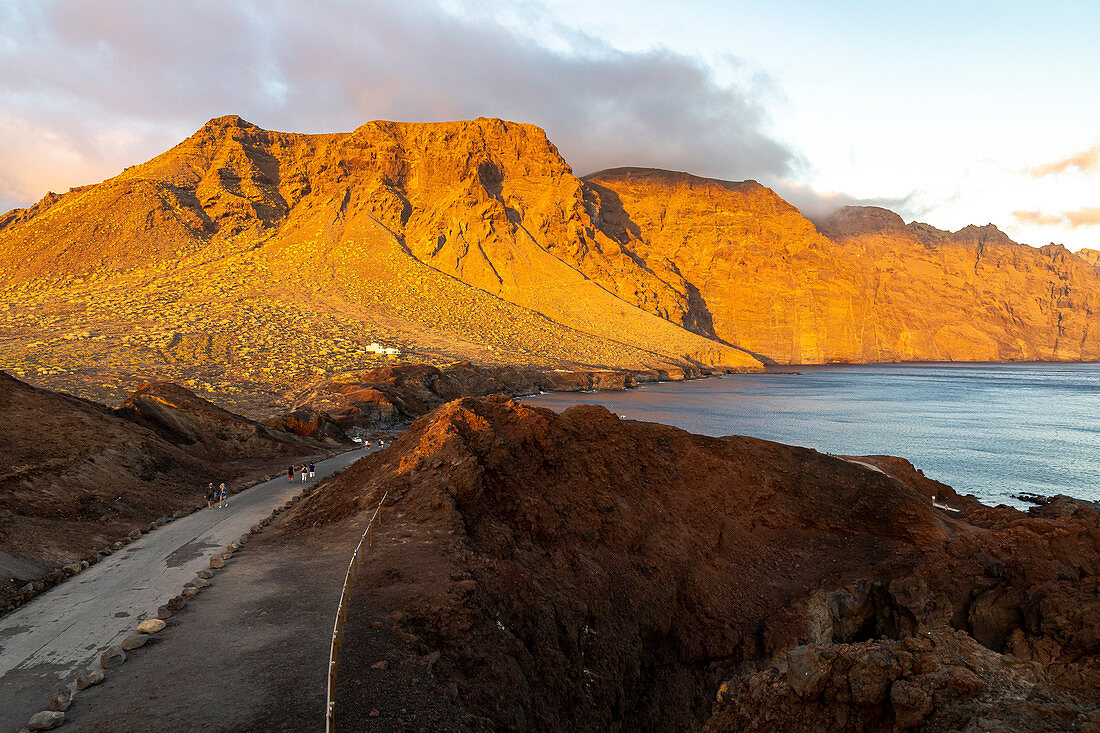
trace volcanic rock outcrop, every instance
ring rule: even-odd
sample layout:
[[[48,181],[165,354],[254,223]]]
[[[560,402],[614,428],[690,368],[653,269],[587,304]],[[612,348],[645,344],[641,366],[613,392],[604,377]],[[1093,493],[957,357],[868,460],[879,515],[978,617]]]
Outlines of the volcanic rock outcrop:
[[[267,421],[271,425],[304,435],[321,435],[332,430],[332,424],[345,430],[354,427],[386,427],[409,422],[445,403],[464,396],[484,396],[492,394],[522,396],[544,391],[622,390],[644,383],[660,381],[677,381],[701,375],[698,369],[672,369],[639,371],[543,370],[503,365],[491,366],[475,365],[468,362],[456,362],[440,366],[401,363],[381,368],[340,374],[313,387],[295,400],[292,412]]]
[[[321,443],[265,428],[208,404],[181,387],[161,384],[147,386],[122,410],[33,387],[0,372],[0,444],[5,465],[0,470],[0,609],[18,596],[29,582],[41,579],[65,564],[95,559],[96,551],[172,512],[198,504],[205,483],[229,481],[289,456],[317,455],[325,450]]]
[[[960,516],[931,507],[930,492],[956,499],[933,482],[912,486],[876,470],[809,450],[744,437],[710,438],[659,425],[621,420],[598,406],[576,406],[560,414],[490,397],[458,400],[419,420],[395,445],[354,465],[294,509],[291,525],[306,533],[345,522],[361,527],[387,494],[383,517],[355,582],[340,660],[336,709],[346,725],[365,724],[373,693],[429,674],[472,729],[509,730],[807,730],[980,729],[985,720],[1021,725],[1045,718],[1068,730],[1085,730],[1097,719],[1100,684],[1100,514],[1084,507],[1061,519],[1044,519],[964,499]],[[877,457],[873,460],[920,479],[909,463]]]
[[[255,418],[289,406],[301,389],[338,374],[377,368],[395,357],[436,364],[459,360],[553,371],[759,370],[764,362],[805,363],[903,360],[1093,360],[1100,357],[1096,318],[1100,278],[1086,260],[1054,245],[1038,249],[1014,243],[991,226],[945,233],[873,208],[849,208],[815,225],[767,188],[753,181],[733,183],[650,169],[613,169],[579,179],[538,127],[492,119],[422,124],[371,122],[348,134],[309,135],[266,131],[235,116],[214,119],[176,147],[103,183],[80,187],[0,217],[0,327],[8,336],[0,347],[0,365],[40,385],[115,402],[150,379],[171,379]]]
[[[117,411],[120,416],[146,427],[190,454],[214,462],[223,462],[244,459],[251,460],[308,454],[316,451],[318,445],[289,431],[281,431],[234,414],[198,397],[186,388],[174,383],[161,381],[143,385],[123,403]],[[334,444],[350,443],[349,439],[332,431],[326,436],[324,430],[313,430],[316,437],[328,440]]]

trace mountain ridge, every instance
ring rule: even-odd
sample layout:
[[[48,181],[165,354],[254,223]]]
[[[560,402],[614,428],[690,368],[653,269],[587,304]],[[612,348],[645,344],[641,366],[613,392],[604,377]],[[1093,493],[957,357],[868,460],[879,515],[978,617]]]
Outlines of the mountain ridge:
[[[268,131],[232,115],[213,119],[176,146],[99,184],[79,187],[0,217],[0,365],[34,382],[108,400],[152,378],[176,379],[248,413],[249,403],[286,406],[289,395],[333,374],[382,366],[367,344],[380,341],[410,360],[441,364],[457,360],[561,369],[711,372],[757,370],[768,364],[927,360],[1092,360],[1100,358],[1100,331],[1089,324],[1100,302],[1100,280],[1093,265],[1069,253],[1015,244],[996,228],[968,227],[951,234],[877,210],[849,208],[814,223],[761,183],[724,181],[647,168],[612,168],[579,178],[541,127],[489,118],[441,123],[368,122],[349,133],[306,134]]]

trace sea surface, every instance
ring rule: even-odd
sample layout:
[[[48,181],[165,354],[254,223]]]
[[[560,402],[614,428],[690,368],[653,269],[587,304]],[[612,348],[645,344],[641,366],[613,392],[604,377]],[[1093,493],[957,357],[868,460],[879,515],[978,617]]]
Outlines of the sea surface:
[[[1014,496],[1021,492],[1049,495],[1061,493],[1085,499],[1100,500],[1100,365],[1096,364],[922,364],[799,367],[803,374],[749,374],[683,382],[654,384],[623,392],[553,393],[524,398],[525,403],[561,410],[578,403],[600,404],[627,418],[664,423],[711,436],[745,435],[809,447],[825,452],[853,455],[886,454],[906,457],[929,476],[991,504],[1025,505]]]

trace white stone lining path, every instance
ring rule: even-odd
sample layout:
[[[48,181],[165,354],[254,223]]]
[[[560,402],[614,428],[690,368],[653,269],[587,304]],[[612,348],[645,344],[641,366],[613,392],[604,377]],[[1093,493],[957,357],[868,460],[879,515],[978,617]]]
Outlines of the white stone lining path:
[[[52,697],[97,660],[101,653],[133,633],[141,620],[156,618],[157,608],[168,603],[199,571],[209,567],[211,554],[221,551],[304,489],[297,475],[291,484],[284,474],[230,497],[228,508],[203,509],[150,532],[67,581],[56,586],[0,619],[0,733],[25,726],[32,715],[47,708]],[[359,448],[316,463],[317,475],[314,484],[365,456],[369,449]]]

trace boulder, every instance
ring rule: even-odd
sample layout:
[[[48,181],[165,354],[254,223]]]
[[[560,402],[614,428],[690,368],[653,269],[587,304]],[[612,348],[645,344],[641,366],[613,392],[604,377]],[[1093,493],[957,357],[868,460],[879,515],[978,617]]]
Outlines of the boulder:
[[[156,613],[157,619],[162,620],[170,618],[172,616],[172,612],[168,605],[163,605],[158,607]]]
[[[63,566],[63,570],[70,576],[74,576],[80,573],[82,569],[80,563],[71,563]]]
[[[198,593],[198,589],[192,586],[186,586],[181,592],[181,596],[186,599],[192,597]]]
[[[209,580],[213,577],[213,572],[209,569],[202,569],[197,573],[197,577]]]
[[[100,655],[100,664],[105,669],[111,669],[116,668],[122,664],[126,659],[126,655],[121,647],[116,645],[110,647]]]
[[[853,700],[862,705],[879,705],[884,701],[891,685],[901,675],[901,667],[894,655],[881,650],[871,650],[854,664],[849,673],[849,684]]]
[[[197,588],[203,588],[209,585],[209,581],[201,577],[197,577],[188,582],[194,587]]]
[[[42,711],[32,716],[27,726],[28,730],[33,731],[42,731],[56,728],[64,722],[65,718],[64,712],[49,710],[51,711]]]
[[[952,690],[965,697],[973,697],[982,691],[985,687],[984,681],[973,672],[965,667],[957,667],[951,672],[948,683]]]
[[[165,628],[166,624],[163,620],[157,619],[148,619],[141,622],[137,627],[137,631],[142,634],[156,634]]]
[[[891,688],[890,698],[895,714],[897,728],[904,728],[919,725],[932,710],[933,700],[930,692],[914,681],[902,679],[895,681]]]
[[[182,610],[187,600],[181,595],[171,598],[166,605],[167,610],[174,613]]]
[[[142,535],[141,529],[136,529],[127,534],[127,539],[131,540],[131,541],[139,539]]]
[[[150,637],[143,633],[130,634],[122,640],[120,647],[125,651],[130,651],[145,645],[148,641]]]
[[[804,646],[795,648],[788,653],[786,679],[788,684],[795,693],[802,698],[813,697],[820,693],[825,679],[830,670],[829,665],[822,660],[818,651],[811,647]]]
[[[76,683],[77,690],[83,690],[89,687],[102,683],[105,678],[104,672],[97,669],[89,669],[78,677]]]
[[[221,555],[216,554],[211,556],[209,563],[210,569],[220,569],[224,567],[225,563]]]
[[[72,693],[67,689],[66,689],[59,692],[50,702],[50,710],[64,712],[71,706],[72,698]]]

